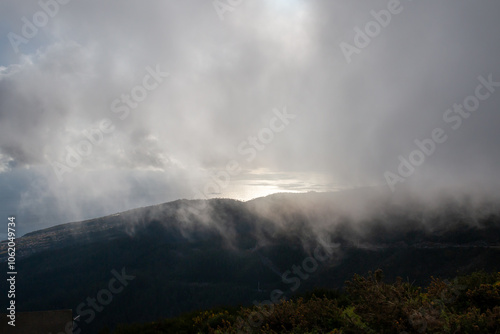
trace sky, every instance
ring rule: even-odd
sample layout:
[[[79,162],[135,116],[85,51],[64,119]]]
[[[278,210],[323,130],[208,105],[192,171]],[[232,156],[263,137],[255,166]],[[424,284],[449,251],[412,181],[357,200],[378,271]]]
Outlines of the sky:
[[[246,200],[276,192],[332,191],[378,185],[396,193],[404,186],[422,195],[440,188],[497,194],[499,180],[500,108],[500,2],[492,0],[473,1],[455,0],[432,1],[248,0],[185,1],[1,0],[0,5],[0,221],[16,215],[19,234],[59,224],[102,216],[128,209],[182,199],[225,197]]]

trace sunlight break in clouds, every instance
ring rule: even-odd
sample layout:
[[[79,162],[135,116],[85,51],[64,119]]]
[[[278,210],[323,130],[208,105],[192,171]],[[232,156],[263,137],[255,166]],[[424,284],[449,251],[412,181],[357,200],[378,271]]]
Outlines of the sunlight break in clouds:
[[[374,20],[372,13],[387,10],[390,1],[350,2],[333,0],[307,1],[221,1],[232,6],[221,20],[211,1],[170,2],[117,0],[107,1],[58,1],[58,12],[53,16],[36,0],[21,1],[5,1],[0,4],[0,103],[0,197],[5,199],[0,206],[1,215],[17,214],[26,231],[61,223],[105,215],[140,206],[193,197],[193,189],[202,189],[213,171],[225,170],[227,162],[239,157],[238,144],[270,123],[273,108],[287,107],[298,118],[242,168],[242,173],[223,190],[210,195],[246,199],[279,191],[330,190],[378,185],[388,189],[383,172],[397,170],[398,156],[412,153],[415,138],[427,138],[431,130],[441,125],[443,112],[475,91],[478,76],[492,75],[494,82],[500,79],[498,2],[473,3],[467,0],[431,2],[401,2],[405,9],[395,16],[348,65],[339,44],[356,40],[356,28]],[[421,165],[403,185],[421,196],[439,189],[466,189],[476,192],[495,192],[499,185],[500,158],[498,154],[500,94],[493,94]],[[144,82],[146,68],[158,65],[170,75],[122,120],[123,112],[111,112],[111,103]],[[99,144],[59,180],[50,162],[66,163],[67,147],[75,148],[104,118],[113,121],[114,131],[94,138]],[[26,21],[38,24],[36,33],[23,37]],[[13,48],[8,34],[28,39]],[[271,174],[257,177],[264,169]],[[44,0],[42,4],[54,4],[53,0]]]

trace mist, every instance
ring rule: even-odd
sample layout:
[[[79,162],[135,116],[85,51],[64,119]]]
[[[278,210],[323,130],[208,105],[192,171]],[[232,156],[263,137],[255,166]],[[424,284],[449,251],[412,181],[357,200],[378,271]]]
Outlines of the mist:
[[[46,22],[26,37],[26,21],[34,22],[35,13],[46,10],[37,1],[3,2],[0,6],[0,106],[0,212],[3,216],[16,215],[22,223],[21,233],[71,221],[88,219],[134,208],[180,199],[224,197],[246,200],[275,192],[333,191],[373,187],[401,201],[407,197],[436,206],[445,194],[465,194],[473,203],[496,199],[499,187],[499,145],[500,55],[500,4],[489,0],[477,3],[466,1],[377,1],[350,3],[339,1],[243,1],[223,12],[208,1],[173,2],[95,1],[72,1],[54,4]],[[357,202],[350,212],[357,218],[364,217],[371,202]]]

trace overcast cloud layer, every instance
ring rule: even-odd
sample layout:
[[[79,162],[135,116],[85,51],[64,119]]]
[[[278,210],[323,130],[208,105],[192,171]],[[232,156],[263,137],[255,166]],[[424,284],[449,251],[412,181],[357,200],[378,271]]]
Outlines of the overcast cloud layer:
[[[248,198],[254,193],[249,187],[273,186],[278,190],[323,190],[376,185],[387,186],[387,171],[398,176],[399,156],[408,159],[417,146],[414,141],[431,138],[435,128],[442,129],[441,140],[409,177],[400,177],[420,191],[440,186],[495,190],[499,180],[500,88],[494,84],[478,88],[482,79],[500,83],[500,4],[496,1],[402,1],[398,7],[395,1],[317,1],[283,0],[217,2],[219,13],[211,1],[93,1],[73,0],[66,4],[45,0],[53,17],[35,14],[43,10],[38,1],[2,1],[0,5],[0,220],[14,213],[23,224],[22,233],[60,223],[113,213],[125,209],[177,199],[197,197],[196,188],[206,195]],[[206,186],[211,172],[219,175],[233,159],[242,170],[231,178],[231,185],[218,191]],[[372,29],[369,43],[358,34],[380,11],[393,9],[390,21]],[[68,154],[86,139],[85,133],[94,135],[90,153],[69,167],[67,162]],[[458,112],[445,113],[478,91],[482,97],[476,111],[457,117]],[[34,16],[44,25],[34,32],[25,26]],[[121,102],[122,95],[135,93],[142,101]],[[248,136],[262,137],[254,149]],[[395,190],[404,184],[393,180]]]

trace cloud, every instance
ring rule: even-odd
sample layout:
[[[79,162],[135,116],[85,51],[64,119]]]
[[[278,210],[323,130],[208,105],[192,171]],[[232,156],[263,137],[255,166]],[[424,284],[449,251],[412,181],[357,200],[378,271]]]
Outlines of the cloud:
[[[454,132],[442,119],[445,111],[474,92],[480,75],[500,81],[498,3],[471,3],[464,0],[429,3],[402,1],[403,10],[348,64],[339,45],[343,42],[354,43],[356,26],[363,28],[374,16],[369,12],[387,9],[388,1],[361,3],[337,1],[297,1],[286,5],[281,1],[245,1],[220,20],[210,1],[192,1],[188,3],[116,1],[70,1],[16,54],[5,37],[0,54],[0,168],[3,174],[24,171],[25,176],[37,174],[35,186],[20,188],[22,210],[29,210],[36,197],[50,197],[54,215],[68,219],[82,217],[83,203],[88,203],[88,215],[104,213],[98,202],[109,204],[108,211],[144,203],[133,196],[135,173],[146,173],[145,183],[158,181],[170,190],[168,196],[146,195],[149,201],[190,197],[192,186],[203,187],[203,179],[209,172],[223,168],[232,159],[245,161],[237,151],[237,145],[269,124],[273,108],[285,107],[298,118],[242,168],[249,170],[267,169],[282,174],[323,175],[321,182],[349,187],[385,184],[384,171],[397,172],[400,156],[407,157],[415,148],[414,140],[428,138],[435,127],[445,128],[449,137],[406,181],[422,191],[430,187],[479,187],[497,184],[500,162],[497,154],[500,92],[494,94]],[[109,119],[116,129],[103,137],[103,141],[59,182],[50,165],[55,161],[63,163],[69,148],[85,139],[84,132],[97,128],[103,119]],[[142,83],[149,67],[158,66],[171,74],[122,120],[111,109],[112,102]],[[41,8],[36,1],[2,4],[0,34],[21,33],[23,16],[29,18]],[[285,188],[302,189],[300,184],[281,182]],[[124,203],[116,199],[121,192],[128,198]],[[46,213],[30,215],[35,220]],[[189,182],[175,180],[180,175]]]

